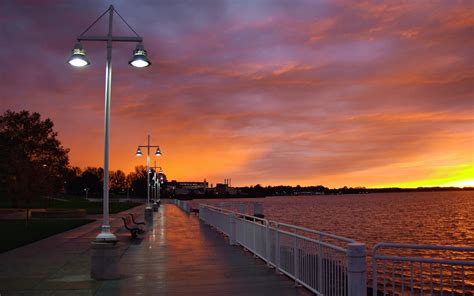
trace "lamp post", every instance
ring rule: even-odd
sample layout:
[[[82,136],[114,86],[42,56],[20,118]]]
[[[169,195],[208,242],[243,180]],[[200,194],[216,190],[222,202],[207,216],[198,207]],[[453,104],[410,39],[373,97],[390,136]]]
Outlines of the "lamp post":
[[[97,241],[117,241],[115,235],[110,232],[109,215],[109,174],[108,170],[109,162],[109,138],[110,116],[111,92],[112,58],[112,46],[113,42],[134,42],[138,44],[133,52],[133,57],[128,63],[135,67],[142,68],[151,65],[147,58],[147,54],[142,44],[143,38],[137,34],[114,8],[112,4],[108,9],[81,34],[77,38],[77,42],[68,61],[69,64],[76,67],[83,67],[91,64],[80,41],[97,41],[106,42],[107,52],[105,78],[105,104],[104,127],[104,171],[103,194],[103,221],[101,231],[96,238]],[[119,16],[122,20],[136,36],[116,36],[112,34],[114,13]],[[85,35],[104,15],[108,14],[108,33],[104,36],[95,36]]]
[[[145,218],[148,222],[152,222],[153,218],[152,209],[150,202],[150,148],[156,148],[155,156],[161,156],[161,152],[159,146],[150,144],[150,135],[148,135],[148,141],[147,145],[139,145],[137,149],[136,154],[138,156],[142,156],[142,153],[141,148],[147,148],[147,206],[145,209]]]
[[[160,185],[162,181],[162,175],[164,172],[161,166],[156,166],[156,160],[155,162],[155,166],[150,168],[155,170],[154,179],[154,183],[155,191],[153,209],[155,211],[157,211],[160,204]],[[156,169],[157,169],[159,168],[158,174],[156,173]]]

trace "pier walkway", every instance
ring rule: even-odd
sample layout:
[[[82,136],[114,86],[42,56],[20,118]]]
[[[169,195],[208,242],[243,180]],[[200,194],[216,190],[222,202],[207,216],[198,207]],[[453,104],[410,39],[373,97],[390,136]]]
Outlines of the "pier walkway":
[[[124,231],[120,217],[129,212],[136,213],[143,221],[143,205],[122,213],[111,215],[111,227],[120,240],[120,251],[122,255],[120,260],[121,280],[97,281],[90,278],[90,252],[91,242],[98,233],[101,222],[97,221],[14,250],[0,254],[0,295],[165,295],[311,295],[305,288],[294,288],[294,282],[266,267],[264,263],[239,247],[229,245],[221,235],[200,222],[197,217],[189,216],[172,204],[164,204],[155,215],[154,225],[139,240],[131,241],[129,233]]]

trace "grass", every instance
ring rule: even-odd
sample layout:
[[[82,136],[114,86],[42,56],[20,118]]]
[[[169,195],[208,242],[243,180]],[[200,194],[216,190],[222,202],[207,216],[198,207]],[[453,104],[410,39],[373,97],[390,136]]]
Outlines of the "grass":
[[[44,198],[33,199],[29,205],[30,209],[44,208],[67,209],[85,209],[87,212],[87,214],[102,214],[102,202],[91,202],[86,200],[82,198],[73,198],[67,197],[66,196],[67,200],[59,200]],[[124,202],[120,203],[116,202],[110,202],[109,205],[109,213],[117,213],[134,207],[140,205],[140,203],[132,202]],[[0,208],[13,208],[12,203],[8,200],[4,199],[0,199]],[[18,205],[19,208],[26,208],[27,206],[25,202],[20,202]]]
[[[61,220],[56,219],[52,220],[30,220],[27,228],[25,220],[0,220],[0,235],[2,243],[0,245],[0,253],[25,245],[64,231],[75,228],[88,223],[93,222],[93,220]]]

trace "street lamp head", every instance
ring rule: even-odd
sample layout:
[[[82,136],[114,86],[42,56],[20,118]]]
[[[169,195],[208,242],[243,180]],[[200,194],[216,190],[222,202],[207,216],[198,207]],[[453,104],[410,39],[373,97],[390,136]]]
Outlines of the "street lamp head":
[[[69,64],[76,67],[82,67],[86,66],[90,64],[90,62],[86,55],[86,51],[83,48],[81,43],[77,42],[73,50],[72,49],[72,54],[68,61]]]
[[[147,53],[143,46],[144,45],[140,43],[138,44],[137,44],[136,48],[133,52],[133,56],[131,60],[129,62],[130,65],[138,68],[142,68],[150,66],[151,64],[147,57]]]
[[[142,152],[139,146],[136,152],[136,156],[142,156]]]
[[[158,147],[155,153],[155,156],[161,156],[161,152],[159,147]]]

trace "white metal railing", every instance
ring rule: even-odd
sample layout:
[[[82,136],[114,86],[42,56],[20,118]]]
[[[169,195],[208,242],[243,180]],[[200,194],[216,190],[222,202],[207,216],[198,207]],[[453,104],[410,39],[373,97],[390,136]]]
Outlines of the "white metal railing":
[[[175,205],[184,211],[189,214],[191,211],[191,207],[189,203],[189,202],[177,199],[172,199],[171,198],[170,203],[176,204]]]
[[[267,265],[286,275],[294,280],[296,284],[302,285],[317,295],[340,295],[359,296],[366,295],[366,256],[365,245],[344,237],[283,223],[268,220],[208,205],[201,204],[199,210],[200,219],[228,236],[230,245],[240,245],[267,262]]]
[[[262,202],[246,201],[222,201],[213,206],[237,212],[243,214],[252,215],[259,214],[263,214],[263,206]]]
[[[436,245],[397,244],[391,243],[379,243],[373,248],[372,255],[372,282],[373,296],[381,295],[416,295],[474,295],[474,247],[441,246]],[[450,257],[454,259],[444,259]]]

